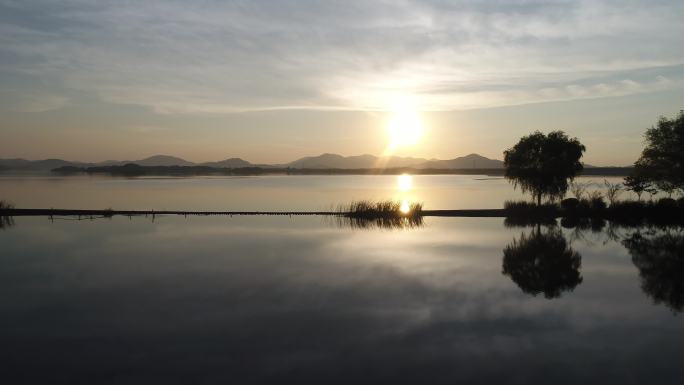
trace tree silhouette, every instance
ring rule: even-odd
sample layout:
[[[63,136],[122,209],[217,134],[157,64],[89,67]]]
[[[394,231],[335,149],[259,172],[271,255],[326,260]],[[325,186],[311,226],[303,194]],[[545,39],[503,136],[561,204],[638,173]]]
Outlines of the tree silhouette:
[[[654,195],[657,191],[653,186],[646,176],[639,172],[639,170],[635,169],[632,174],[624,178],[624,185],[626,190],[634,192],[637,196],[639,201],[641,201],[642,193],[647,192]]]
[[[656,236],[645,236],[637,232],[622,242],[632,257],[632,261],[639,271],[642,290],[653,299],[656,304],[664,303],[675,312],[681,312],[684,308],[684,233],[669,231]]]
[[[571,291],[583,281],[580,271],[581,263],[581,255],[572,249],[559,229],[555,228],[550,228],[544,233],[539,226],[528,235],[522,234],[520,238],[507,245],[503,252],[503,264],[502,273],[508,276],[526,293],[536,296],[542,292],[547,299],[560,297],[564,291]]]
[[[511,181],[516,188],[520,186],[524,193],[530,192],[540,205],[543,196],[551,198],[562,198],[568,189],[568,180],[572,181],[577,174],[584,168],[580,160],[586,148],[575,138],[571,139],[561,131],[555,131],[545,135],[539,131],[524,137],[513,147],[504,152],[505,177]]]
[[[635,164],[635,168],[638,173],[645,176],[651,181],[662,191],[670,195],[677,189],[684,189],[684,112],[680,112],[677,118],[671,119],[661,117],[656,126],[649,129],[645,132],[646,145],[639,160]]]

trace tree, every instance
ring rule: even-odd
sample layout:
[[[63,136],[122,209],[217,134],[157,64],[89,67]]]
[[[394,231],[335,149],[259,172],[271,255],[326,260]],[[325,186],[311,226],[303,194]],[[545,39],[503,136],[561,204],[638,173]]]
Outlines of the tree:
[[[624,178],[624,185],[626,190],[634,192],[637,196],[639,201],[641,201],[641,197],[644,192],[655,193],[653,190],[652,183],[645,177],[636,173],[635,173]]]
[[[572,181],[577,174],[584,168],[580,160],[586,148],[576,138],[570,139],[563,131],[555,131],[545,135],[539,131],[524,137],[513,147],[504,152],[505,177],[511,181],[516,189],[519,185],[524,193],[530,192],[540,206],[542,197],[546,196],[551,199],[562,198],[568,190],[568,181]]]
[[[605,184],[607,190],[606,192],[606,196],[608,199],[611,205],[612,205],[616,202],[622,191],[622,187],[623,186],[618,183],[612,183],[605,179],[604,180],[604,186]]]
[[[671,195],[674,191],[684,189],[684,110],[674,120],[661,117],[656,126],[649,129],[645,132],[646,145],[639,160],[635,164],[636,169],[648,176],[648,179],[662,191]]]

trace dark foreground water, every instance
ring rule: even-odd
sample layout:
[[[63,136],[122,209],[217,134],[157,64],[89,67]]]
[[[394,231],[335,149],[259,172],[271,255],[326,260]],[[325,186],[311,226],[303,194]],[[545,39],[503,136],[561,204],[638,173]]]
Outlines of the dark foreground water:
[[[634,384],[681,384],[684,333],[684,232],[675,228],[666,230],[598,228],[583,231],[557,228],[507,228],[500,219],[429,218],[423,227],[412,229],[352,229],[316,218],[244,217],[157,217],[155,221],[123,218],[77,221],[20,218],[0,232],[0,384],[243,384],[272,383],[320,384],[383,383]]]

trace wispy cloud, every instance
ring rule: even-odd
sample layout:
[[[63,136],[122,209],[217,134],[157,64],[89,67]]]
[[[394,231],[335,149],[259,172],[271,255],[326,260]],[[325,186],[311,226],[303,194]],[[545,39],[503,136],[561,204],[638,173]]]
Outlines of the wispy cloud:
[[[91,93],[108,102],[142,105],[160,113],[226,113],[251,110],[312,109],[380,110],[387,108],[393,97],[411,95],[424,110],[451,110],[635,94],[684,87],[684,51],[676,48],[684,45],[684,4],[680,1],[526,1],[310,1],[286,1],[218,2],[150,1],[135,3],[70,1],[55,3],[27,1],[2,1],[0,5],[0,81],[17,76],[34,80],[16,92],[36,95],[35,82],[49,85],[46,95],[66,94],[68,90]]]

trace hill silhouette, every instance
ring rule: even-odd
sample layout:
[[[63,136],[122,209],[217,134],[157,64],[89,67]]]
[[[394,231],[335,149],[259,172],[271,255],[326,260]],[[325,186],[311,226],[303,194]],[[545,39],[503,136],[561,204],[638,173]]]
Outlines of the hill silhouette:
[[[473,168],[471,169],[485,168],[490,169],[503,168],[503,162],[499,160],[490,159],[474,153],[463,157],[460,157],[449,160],[433,160],[420,164],[418,168],[447,169],[466,169]]]
[[[264,164],[255,164],[240,158],[228,158],[220,161],[197,163],[169,155],[156,155],[138,160],[126,160],[122,161],[112,160],[91,163],[56,159],[35,160],[17,159],[0,159],[0,170],[9,171],[47,171],[62,167],[76,167],[80,168],[112,166],[122,166],[128,164],[135,164],[148,167],[177,166],[202,166],[218,168],[239,168],[250,167],[273,168],[322,169],[356,169],[389,168],[440,169],[503,169],[503,163],[499,160],[490,159],[477,154],[473,154],[448,160],[430,159],[398,156],[382,157],[366,154],[355,156],[344,156],[337,154],[325,153],[320,155],[301,158],[288,163],[272,165]]]

